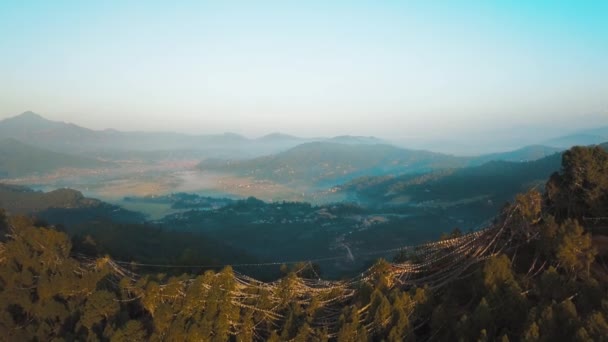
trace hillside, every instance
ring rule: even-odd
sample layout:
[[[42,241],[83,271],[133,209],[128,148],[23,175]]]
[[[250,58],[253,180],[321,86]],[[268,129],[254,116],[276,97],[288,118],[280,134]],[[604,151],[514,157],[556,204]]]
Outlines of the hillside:
[[[243,161],[235,160],[206,160],[199,164],[199,170],[229,173],[290,184],[329,185],[350,180],[362,175],[377,175],[405,173],[419,173],[437,169],[464,166],[468,159],[425,151],[403,149],[389,145],[371,144],[354,145],[323,142],[313,142],[299,145],[289,150],[273,155]]]
[[[549,140],[544,142],[545,145],[558,147],[563,148],[568,148],[574,146],[585,146],[598,144],[603,142],[607,140],[608,136],[586,133],[577,134],[569,135]]]
[[[114,164],[86,157],[54,152],[29,145],[13,139],[0,140],[0,178],[18,177],[33,173],[37,173],[41,174],[51,172],[60,168],[93,168],[108,167]]]
[[[58,189],[48,192],[36,191],[24,186],[7,185],[0,183],[0,208],[11,214],[30,215],[46,220],[55,224],[69,225],[97,221],[112,221],[124,223],[139,223],[144,221],[144,215],[92,198],[87,198],[79,191],[66,188]]]
[[[200,170],[225,173],[288,184],[314,186],[330,186],[360,177],[391,176],[402,174],[420,174],[438,170],[482,165],[491,161],[503,161],[516,162],[533,161],[546,157],[563,149],[539,145],[527,146],[517,150],[474,157],[460,157],[427,151],[406,149],[384,144],[374,143],[380,140],[370,137],[355,137],[343,136],[323,142],[314,142],[304,143],[281,153],[245,160],[227,160],[212,158],[202,161],[198,166]]]
[[[440,171],[421,175],[407,175],[396,177],[365,177],[354,180],[340,187],[341,191],[354,194],[358,199],[366,203],[385,203],[419,205],[423,203],[430,205],[448,206],[469,201],[484,203],[491,202],[501,206],[504,201],[511,200],[516,193],[524,191],[541,184],[554,172],[559,170],[561,155],[557,153],[548,157],[529,162],[522,162],[492,161],[480,166]]]
[[[519,162],[534,161],[554,154],[563,150],[562,148],[539,145],[531,145],[516,150],[505,152],[482,155],[473,159],[471,162],[472,166],[480,165],[492,161],[502,161]]]
[[[0,122],[0,136],[7,138],[11,138],[37,146],[44,147],[54,150],[60,148],[59,152],[72,152],[78,150],[84,145],[96,143],[103,141],[104,137],[101,133],[72,124],[48,120],[35,113],[28,111],[17,116],[5,119]]]
[[[460,216],[467,211],[479,214],[497,210],[507,201],[511,201],[517,193],[526,191],[532,188],[541,189],[546,179],[559,170],[563,153],[555,153],[549,156],[537,160],[524,162],[492,161],[479,166],[456,169],[441,170],[420,175],[410,175],[375,177],[361,177],[339,186],[340,191],[365,205],[378,206],[388,205],[401,206],[438,207],[451,210],[452,215]],[[598,145],[608,151],[608,143]]]
[[[93,152],[102,152],[106,154],[117,153],[121,151],[144,151],[151,152],[155,151],[188,150],[207,149],[205,148],[224,146],[227,151],[243,144],[247,139],[239,135],[229,133],[217,135],[197,136],[167,132],[124,132],[112,129],[100,130],[93,130],[69,123],[48,120],[33,112],[26,112],[19,115],[0,121],[0,136],[11,138],[37,146],[46,148],[59,152],[64,152],[76,154],[89,154]],[[219,155],[226,151],[218,151]]]
[[[544,145],[552,146],[562,148],[569,148],[573,146],[586,146],[599,144],[608,141],[608,127],[596,127],[598,128],[587,129],[563,136],[557,137],[543,142]]]
[[[60,189],[48,192],[35,191],[26,187],[0,184],[0,218],[5,212],[11,215],[23,215],[35,218],[37,224],[49,224],[59,227],[70,236],[78,252],[93,252],[102,254],[109,253],[123,259],[133,259],[153,263],[164,263],[178,261],[185,264],[216,264],[220,262],[253,262],[256,258],[226,244],[208,237],[203,234],[194,234],[161,229],[159,226],[147,223],[143,214],[135,212],[95,199],[84,197],[80,192],[70,189]]]
[[[55,208],[73,209],[98,207],[103,203],[95,199],[86,198],[78,191],[70,189],[59,189],[48,192],[35,191],[29,188],[21,186],[8,185],[0,183],[0,207],[13,214],[17,214],[38,213],[48,209]]]

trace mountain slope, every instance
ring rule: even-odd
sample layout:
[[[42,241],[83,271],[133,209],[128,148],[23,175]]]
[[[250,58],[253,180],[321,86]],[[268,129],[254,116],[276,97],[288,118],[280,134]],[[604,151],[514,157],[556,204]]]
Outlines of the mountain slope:
[[[562,148],[553,147],[541,145],[530,145],[516,150],[505,152],[482,155],[473,159],[471,163],[473,165],[480,165],[492,161],[510,161],[514,162],[531,161],[537,160],[556,153],[562,151]]]
[[[78,191],[70,189],[59,189],[48,192],[35,191],[27,187],[10,185],[0,183],[0,208],[4,209],[13,214],[25,214],[40,213],[50,209],[98,209],[105,206],[110,211],[115,211],[118,207],[110,205],[98,200],[84,197],[82,193]],[[142,215],[135,215],[137,220],[141,220]]]
[[[595,145],[604,142],[608,139],[608,135],[604,136],[604,135],[595,134],[591,133],[581,133],[564,136],[552,139],[544,142],[543,144],[545,145],[563,148],[568,148],[574,146],[582,146]]]
[[[232,160],[205,160],[199,164],[199,169],[206,171],[217,171],[270,180],[282,183],[293,183],[325,185],[348,180],[363,175],[382,175],[387,174],[423,172],[443,168],[464,166],[469,159],[425,151],[409,150],[387,145],[368,145],[353,145],[324,142],[314,142],[299,145],[287,151],[274,155],[266,156],[244,161]]]
[[[550,175],[560,169],[562,153],[556,153],[537,160],[524,162],[514,162],[494,160],[478,166],[456,169],[438,171],[421,175],[404,175],[396,177],[362,177],[340,186],[342,192],[351,194],[363,202],[378,204],[386,203],[416,205],[441,206],[460,205],[464,203],[484,202],[499,206],[505,201],[510,201],[516,193],[526,191],[533,187],[541,186]],[[599,145],[608,151],[608,142]]]
[[[608,126],[603,126],[605,127],[599,127],[591,129],[585,131],[585,133],[593,135],[601,136],[605,138],[605,140],[608,140]]]
[[[91,168],[112,166],[111,163],[101,161],[84,157],[58,153],[28,145],[14,139],[5,139],[0,141],[0,178],[17,177],[33,173],[46,173],[61,168]]]
[[[603,127],[598,127],[590,129],[581,130],[567,135],[554,138],[544,142],[543,144],[545,145],[563,148],[569,148],[573,146],[586,146],[600,144],[604,142],[608,141],[608,125]]]
[[[341,187],[341,191],[353,193],[360,199],[367,202],[380,203],[394,202],[404,204],[415,204],[426,203],[430,205],[446,205],[462,203],[469,201],[486,201],[490,200],[499,204],[510,199],[517,193],[541,184],[554,172],[559,170],[561,159],[561,154],[557,153],[550,156],[531,162],[522,162],[492,161],[479,166],[450,170],[440,171],[419,176],[407,175],[388,178],[361,178],[348,183]]]
[[[30,111],[26,111],[20,115],[2,120],[0,127],[0,134],[6,137],[16,135],[29,134],[32,130],[37,132],[55,129],[64,125],[59,122],[50,121],[35,113]]]
[[[220,260],[224,262],[251,262],[255,259],[221,241],[215,240],[201,234],[193,234],[160,229],[156,226],[144,222],[144,215],[96,199],[86,198],[78,191],[70,189],[60,189],[48,192],[35,191],[26,187],[0,184],[0,208],[12,215],[26,215],[59,227],[70,235],[77,248],[86,248],[82,252],[95,252],[102,255],[110,253],[124,260],[136,260],[141,262],[158,263],[177,262],[187,264],[216,264]],[[0,209],[0,221],[5,213]]]
[[[104,140],[103,135],[99,132],[95,131],[72,124],[48,120],[35,113],[29,111],[17,116],[0,121],[0,136],[7,138],[13,138],[34,145],[51,149],[61,146],[61,150],[72,151],[78,149],[80,146]]]

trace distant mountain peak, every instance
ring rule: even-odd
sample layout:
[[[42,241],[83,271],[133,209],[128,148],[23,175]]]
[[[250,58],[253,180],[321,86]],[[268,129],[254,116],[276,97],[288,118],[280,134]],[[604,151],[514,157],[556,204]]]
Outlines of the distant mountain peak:
[[[49,121],[38,114],[34,112],[30,111],[26,111],[22,113],[9,119],[21,121]]]
[[[258,140],[263,141],[286,140],[299,140],[300,138],[294,136],[279,132],[273,132],[258,138]]]
[[[26,117],[30,117],[43,118],[40,115],[32,111],[28,111],[30,110],[24,112],[17,116]]]
[[[27,111],[20,114],[0,121],[11,126],[15,125],[18,127],[44,127],[52,125],[56,125],[60,123],[58,123],[47,119],[38,114],[31,111]]]

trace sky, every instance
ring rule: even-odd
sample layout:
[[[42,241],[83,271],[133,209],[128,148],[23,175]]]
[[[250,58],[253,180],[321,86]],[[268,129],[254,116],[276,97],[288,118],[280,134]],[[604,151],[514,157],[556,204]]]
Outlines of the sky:
[[[0,119],[31,110],[53,120],[72,122],[94,129],[151,130],[175,131],[198,134],[232,132],[254,137],[277,131],[301,136],[368,135],[417,144],[449,140],[454,143],[510,145],[536,134],[539,138],[559,135],[575,129],[608,124],[608,1],[203,1],[14,1],[0,1]]]

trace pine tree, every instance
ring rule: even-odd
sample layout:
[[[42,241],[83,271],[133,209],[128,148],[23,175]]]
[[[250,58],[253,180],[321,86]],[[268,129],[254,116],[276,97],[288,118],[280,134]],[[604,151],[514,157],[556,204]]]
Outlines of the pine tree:
[[[595,260],[597,252],[593,246],[590,235],[585,233],[583,228],[576,221],[568,219],[560,226],[558,231],[559,241],[556,251],[556,257],[561,264],[567,271],[576,276],[581,275],[589,276],[591,263]]]
[[[88,297],[84,307],[83,314],[81,318],[81,324],[92,332],[95,325],[102,324],[118,313],[120,309],[119,305],[114,294],[105,290],[99,290]],[[98,328],[100,328],[99,333],[103,332],[103,325]]]
[[[147,341],[147,335],[142,323],[136,320],[130,320],[120,329],[113,335],[110,341],[113,342],[142,342]]]

